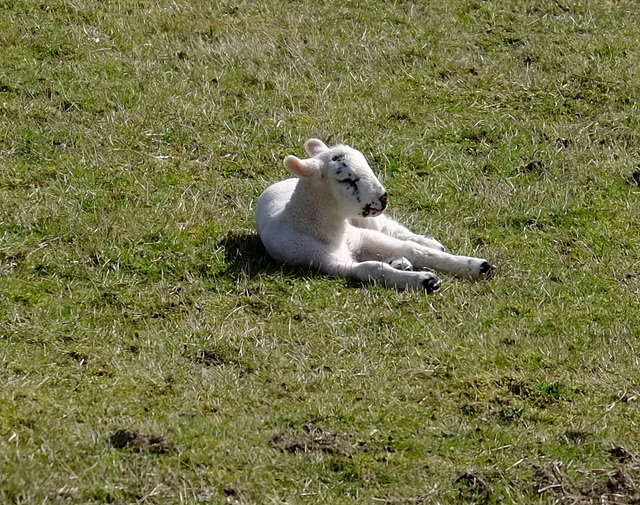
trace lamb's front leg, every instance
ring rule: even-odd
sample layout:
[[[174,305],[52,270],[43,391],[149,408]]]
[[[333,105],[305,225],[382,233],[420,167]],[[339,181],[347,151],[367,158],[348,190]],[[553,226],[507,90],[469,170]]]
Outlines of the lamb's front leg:
[[[390,265],[381,261],[359,261],[354,259],[349,249],[335,250],[320,247],[313,258],[309,257],[306,263],[319,266],[321,271],[327,274],[357,279],[365,283],[376,281],[388,287],[404,290],[404,289],[423,290],[429,293],[438,290],[441,284],[440,278],[432,272],[420,272],[395,269]]]
[[[428,293],[438,290],[442,282],[438,276],[430,272],[421,271],[421,272],[402,270],[397,269],[386,263],[379,261],[366,261],[360,262],[354,261],[347,264],[339,265],[336,273],[346,277],[354,277],[363,282],[377,281],[391,288],[401,289],[424,290]]]
[[[359,242],[359,256],[360,260],[375,259],[384,259],[392,256],[405,258],[416,268],[426,268],[449,273],[459,277],[474,280],[490,277],[491,271],[491,266],[485,259],[450,254],[446,252],[431,248],[410,240],[402,240],[374,230],[360,229],[358,234]]]

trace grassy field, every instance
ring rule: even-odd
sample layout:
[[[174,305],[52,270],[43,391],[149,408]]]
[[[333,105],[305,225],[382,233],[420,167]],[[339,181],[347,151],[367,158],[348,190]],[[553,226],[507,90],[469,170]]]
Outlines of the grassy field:
[[[634,0],[232,1],[0,0],[0,504],[317,504],[524,503],[628,504],[640,501],[640,110],[640,9]],[[253,207],[263,188],[286,176],[281,158],[302,152],[303,140],[312,136],[362,149],[390,193],[390,213],[418,231],[431,233],[458,253],[485,257],[498,268],[491,281],[472,283],[448,277],[437,294],[402,293],[281,267],[268,259],[253,230]]]

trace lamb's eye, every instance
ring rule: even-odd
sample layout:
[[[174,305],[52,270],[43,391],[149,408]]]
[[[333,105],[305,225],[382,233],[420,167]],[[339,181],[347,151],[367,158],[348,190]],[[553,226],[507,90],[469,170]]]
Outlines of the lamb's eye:
[[[347,178],[343,179],[338,179],[338,183],[346,185],[349,189],[350,188],[353,193],[353,194],[357,194],[359,192],[359,188],[357,183],[359,179],[356,179]]]

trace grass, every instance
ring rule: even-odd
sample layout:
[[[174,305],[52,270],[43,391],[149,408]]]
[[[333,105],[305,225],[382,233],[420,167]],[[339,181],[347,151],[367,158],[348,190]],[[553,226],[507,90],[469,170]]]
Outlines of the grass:
[[[634,1],[493,0],[318,2],[128,2],[5,0],[0,2],[0,376],[0,501],[4,503],[336,503],[635,503],[640,496],[638,451],[640,174],[638,12]],[[281,161],[286,154],[301,154],[304,140],[312,136],[361,148],[390,191],[392,213],[418,232],[430,232],[457,252],[485,256],[498,267],[494,279],[475,284],[448,278],[438,294],[401,293],[281,267],[269,261],[253,231],[253,204],[267,185],[286,176]]]

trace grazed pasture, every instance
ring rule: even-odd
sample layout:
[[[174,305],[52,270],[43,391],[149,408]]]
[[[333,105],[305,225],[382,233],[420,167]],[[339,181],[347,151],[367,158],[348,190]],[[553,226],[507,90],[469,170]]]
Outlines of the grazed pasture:
[[[0,399],[0,502],[9,504],[118,503],[196,504],[635,503],[640,500],[638,446],[640,241],[640,18],[637,3],[627,0],[242,1],[0,0]],[[253,209],[260,191],[285,175],[282,157],[302,153],[302,143],[311,135],[330,143],[345,142],[363,151],[390,193],[390,212],[418,232],[430,232],[456,252],[489,258],[498,268],[490,282],[472,283],[448,277],[437,294],[402,293],[278,266],[267,258],[253,231]]]

